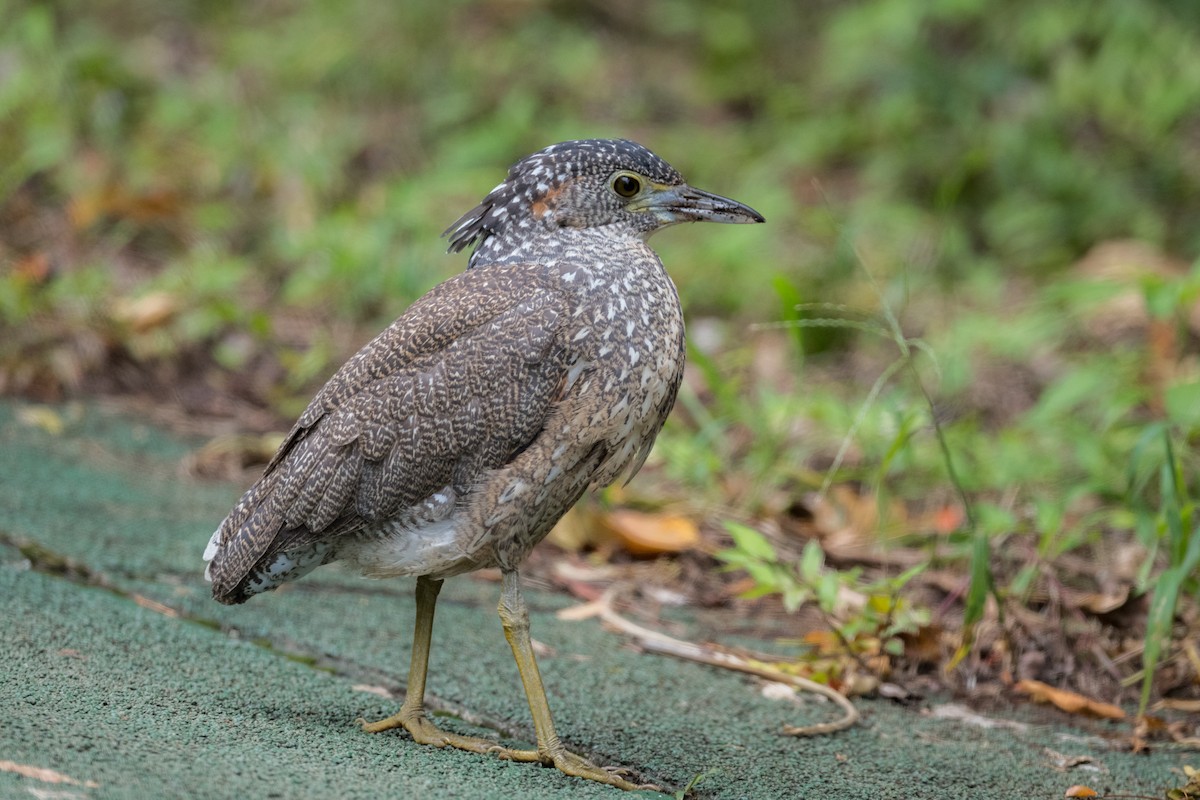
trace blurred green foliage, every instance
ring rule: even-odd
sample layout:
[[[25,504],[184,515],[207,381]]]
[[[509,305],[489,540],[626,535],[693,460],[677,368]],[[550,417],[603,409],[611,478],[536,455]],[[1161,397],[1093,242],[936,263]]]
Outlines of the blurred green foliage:
[[[1200,250],[1196,205],[1200,192],[1200,16],[1186,3],[1121,0],[1094,3],[879,0],[853,3],[707,2],[299,3],[6,2],[0,11],[0,199],[38,181],[38,200],[68,205],[115,186],[134,197],[168,190],[180,205],[175,235],[155,239],[138,223],[72,231],[86,248],[97,235],[132,248],[156,271],[184,269],[191,251],[207,250],[243,283],[266,286],[274,302],[330,307],[342,314],[381,318],[459,265],[439,256],[436,234],[488,187],[514,158],[562,137],[633,135],[674,159],[695,181],[761,205],[777,231],[768,238],[741,230],[663,237],[691,309],[727,314],[769,297],[769,272],[782,272],[813,293],[852,274],[855,246],[886,276],[915,264],[951,281],[980,268],[1025,275],[1060,269],[1098,240],[1132,235],[1190,255]],[[40,242],[8,241],[7,260]]]

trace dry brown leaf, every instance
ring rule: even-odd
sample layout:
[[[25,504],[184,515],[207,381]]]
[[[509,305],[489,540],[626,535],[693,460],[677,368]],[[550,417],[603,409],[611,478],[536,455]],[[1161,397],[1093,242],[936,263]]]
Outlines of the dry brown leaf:
[[[1186,748],[1200,749],[1200,738],[1190,736],[1191,726],[1183,721],[1177,721],[1169,722],[1162,718],[1147,714],[1137,718],[1132,738],[1134,752],[1139,752],[1147,748],[1151,741],[1160,741],[1169,740]]]
[[[910,527],[907,510],[898,499],[886,504],[885,513],[881,519],[878,496],[869,493],[861,494],[852,486],[836,485],[823,495],[814,495],[807,499],[806,506],[811,514],[823,548],[831,558],[850,561],[858,559],[878,560],[882,541],[908,531]]]
[[[76,229],[85,229],[102,219],[126,219],[139,223],[168,221],[174,218],[183,210],[183,198],[178,192],[168,189],[157,189],[140,192],[135,192],[124,186],[110,184],[82,193],[72,199],[68,212],[71,222]]]
[[[1057,689],[1039,681],[1026,679],[1018,682],[1013,689],[1029,696],[1034,702],[1049,703],[1069,713],[1112,719],[1123,719],[1126,713],[1117,706],[1088,698],[1080,694],[1066,690]]]
[[[935,624],[921,626],[915,633],[901,633],[900,637],[904,644],[905,657],[918,663],[935,664],[940,664],[950,648],[946,642],[944,629],[940,626]]]
[[[584,510],[578,507],[573,507],[556,524],[548,535],[548,540],[553,544],[570,552],[577,552],[588,546],[596,544],[596,536],[595,523]]]
[[[625,509],[619,509],[598,517],[598,523],[603,531],[610,536],[631,554],[646,556],[680,552],[696,546],[699,541],[699,529],[692,519],[678,515],[649,513]]]
[[[1068,798],[1094,798],[1099,796],[1097,792],[1089,787],[1081,785],[1074,785],[1066,790],[1064,796]]]
[[[825,629],[807,631],[800,639],[803,643],[812,647],[820,654],[841,653],[844,649],[842,642],[832,631]]]
[[[954,533],[963,527],[966,521],[965,513],[962,507],[955,505],[947,505],[936,510],[929,515],[930,528],[936,533],[946,535]]]
[[[1098,284],[1109,284],[1117,290],[1111,298],[1084,313],[1084,324],[1092,335],[1107,341],[1145,328],[1150,318],[1140,285],[1148,277],[1175,279],[1186,275],[1189,267],[1187,263],[1168,255],[1153,245],[1139,240],[1112,240],[1098,243],[1071,268],[1075,277]],[[1193,308],[1189,321],[1192,331],[1200,330],[1200,308]]]
[[[114,304],[112,311],[113,319],[127,326],[136,333],[143,333],[162,326],[177,314],[182,304],[175,295],[164,291],[156,291],[134,298],[120,298]]]
[[[1108,614],[1124,605],[1129,600],[1130,586],[1121,586],[1110,590],[1092,593],[1082,593],[1071,596],[1068,599],[1075,607],[1097,615]]]
[[[42,285],[50,278],[52,273],[50,256],[44,252],[36,252],[18,259],[12,267],[12,275],[23,283],[29,285]]]

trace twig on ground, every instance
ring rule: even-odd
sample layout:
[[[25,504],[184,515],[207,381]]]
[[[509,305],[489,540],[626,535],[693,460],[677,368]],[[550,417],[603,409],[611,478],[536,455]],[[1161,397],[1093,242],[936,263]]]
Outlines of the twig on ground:
[[[821,695],[833,701],[844,711],[844,716],[836,721],[800,727],[786,724],[781,731],[786,735],[797,736],[810,736],[830,734],[850,727],[860,719],[859,713],[849,699],[830,687],[798,676],[750,663],[738,656],[672,637],[641,626],[619,615],[613,607],[613,601],[619,589],[619,585],[612,585],[595,601],[560,611],[558,616],[563,619],[579,620],[597,616],[603,621],[635,640],[639,646],[647,650],[726,669],[747,673]]]

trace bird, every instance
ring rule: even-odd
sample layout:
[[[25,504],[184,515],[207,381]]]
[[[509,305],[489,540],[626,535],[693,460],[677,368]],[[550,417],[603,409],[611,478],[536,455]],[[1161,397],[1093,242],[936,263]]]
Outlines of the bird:
[[[633,478],[644,463],[675,401],[684,374],[685,323],[677,289],[647,239],[660,229],[683,222],[762,223],[765,217],[745,204],[689,186],[678,171],[645,147],[627,139],[583,139],[553,144],[514,163],[504,180],[444,232],[452,254],[473,246],[466,269],[433,288],[339,368],[302,413],[260,476],[220,524],[203,553],[214,599],[236,605],[334,561],[345,562],[369,578],[415,577],[416,618],[406,695],[398,714],[361,726],[370,733],[403,727],[416,742],[552,766],[569,775],[632,790],[637,785],[565,748],[556,732],[533,650],[518,568],[526,556],[586,491]],[[438,728],[425,713],[424,698],[436,600],[444,579],[483,568],[500,569],[499,618],[518,667],[534,723],[536,749],[520,750]]]

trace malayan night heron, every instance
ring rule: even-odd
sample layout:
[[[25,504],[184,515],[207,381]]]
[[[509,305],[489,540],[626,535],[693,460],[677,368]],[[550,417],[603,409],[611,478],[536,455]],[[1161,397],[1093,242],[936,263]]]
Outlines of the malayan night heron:
[[[684,320],[675,287],[646,238],[663,227],[682,222],[754,223],[764,218],[746,205],[690,187],[675,169],[644,147],[628,140],[580,140],[552,145],[514,164],[505,180],[448,230],[451,252],[475,245],[466,271],[435,287],[339,369],[307,407],[266,468],[213,535],[205,554],[215,599],[234,605],[335,560],[347,562],[369,577],[416,576],[416,623],[406,699],[395,716],[363,726],[368,732],[403,727],[419,742],[553,765],[565,773],[630,789],[632,783],[566,750],[557,737],[534,655],[517,570],[523,559],[585,491],[637,473],[672,407],[684,370]],[[493,566],[503,573],[499,614],[527,695],[536,732],[536,750],[514,750],[483,739],[442,731],[426,715],[423,704],[435,603],[443,578]]]

